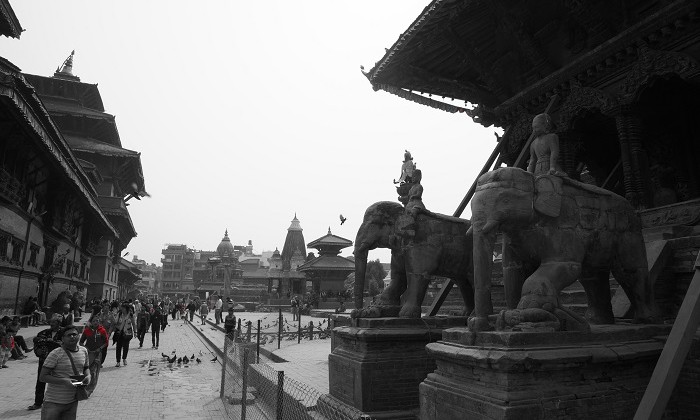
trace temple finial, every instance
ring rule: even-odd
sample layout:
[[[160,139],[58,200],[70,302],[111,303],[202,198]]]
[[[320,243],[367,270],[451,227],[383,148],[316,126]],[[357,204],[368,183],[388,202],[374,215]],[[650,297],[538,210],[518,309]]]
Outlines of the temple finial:
[[[62,65],[60,66],[54,74],[54,77],[77,81],[81,80],[73,74],[73,61],[75,50],[73,50],[70,54],[64,61]]]

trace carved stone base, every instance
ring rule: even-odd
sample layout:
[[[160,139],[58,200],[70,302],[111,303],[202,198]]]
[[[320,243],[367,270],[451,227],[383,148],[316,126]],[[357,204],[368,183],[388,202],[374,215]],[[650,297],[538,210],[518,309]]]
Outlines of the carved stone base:
[[[474,333],[465,328],[454,328],[445,331],[441,341],[427,345],[428,354],[436,359],[437,369],[420,384],[420,419],[548,419],[571,418],[622,419],[633,417],[664,344],[658,337],[669,334],[670,326],[609,325],[605,326],[593,326],[590,334],[571,332],[531,333],[515,332],[490,332]]]
[[[389,318],[357,319],[353,327],[339,327],[334,329],[336,346],[329,356],[329,380],[330,398],[320,399],[319,404],[346,405],[367,414],[376,419],[415,419],[418,413],[419,405],[418,387],[427,374],[435,370],[435,361],[427,354],[425,345],[441,339],[443,329],[465,325],[466,317],[428,317],[419,319]]]

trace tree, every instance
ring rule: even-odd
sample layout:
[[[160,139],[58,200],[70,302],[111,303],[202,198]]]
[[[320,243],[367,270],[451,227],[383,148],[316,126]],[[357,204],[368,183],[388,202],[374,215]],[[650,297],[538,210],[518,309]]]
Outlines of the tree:
[[[384,287],[384,283],[383,281],[386,276],[386,272],[383,267],[379,259],[377,259],[372,261],[368,261],[367,266],[365,286],[368,287],[370,296],[375,296],[381,292]]]
[[[386,271],[383,267],[379,259],[371,261],[368,260],[365,278],[365,290],[369,290],[370,296],[375,296],[380,293],[384,287],[384,283],[383,281],[386,276]],[[353,272],[345,279],[344,286],[346,290],[351,292],[354,288],[355,278],[355,274]]]

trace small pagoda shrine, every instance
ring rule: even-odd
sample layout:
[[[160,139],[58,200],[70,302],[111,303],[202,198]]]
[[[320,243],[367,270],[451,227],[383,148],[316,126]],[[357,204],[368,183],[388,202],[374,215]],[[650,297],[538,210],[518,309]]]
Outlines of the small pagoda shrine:
[[[335,292],[344,290],[344,282],[348,275],[354,271],[354,261],[339,255],[342,249],[353,245],[352,241],[332,234],[330,226],[326,235],[311,242],[306,246],[309,248],[314,248],[318,250],[319,256],[308,261],[298,268],[298,271],[304,273],[313,284],[312,289],[315,294],[319,294],[323,291],[331,291]]]

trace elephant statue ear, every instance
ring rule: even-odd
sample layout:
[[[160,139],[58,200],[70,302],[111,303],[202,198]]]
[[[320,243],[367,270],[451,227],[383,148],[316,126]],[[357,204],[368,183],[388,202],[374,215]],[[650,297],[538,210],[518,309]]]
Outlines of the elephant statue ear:
[[[558,217],[560,213],[562,202],[562,181],[561,177],[554,175],[541,175],[536,178],[535,183],[535,188],[534,207],[536,211],[547,216],[554,217]]]

